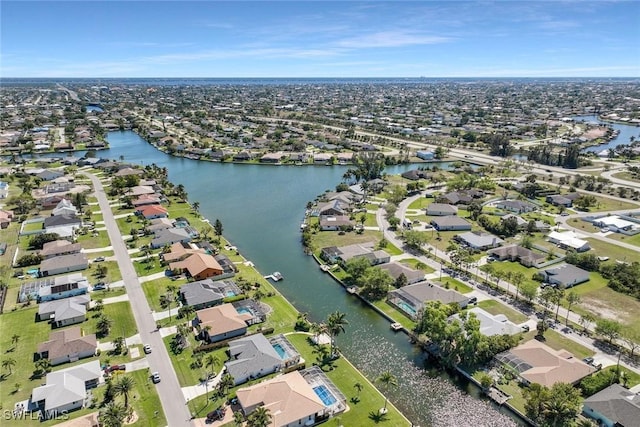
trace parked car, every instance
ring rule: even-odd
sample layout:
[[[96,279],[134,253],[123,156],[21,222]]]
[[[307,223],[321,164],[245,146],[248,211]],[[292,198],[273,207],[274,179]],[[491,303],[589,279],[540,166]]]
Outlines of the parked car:
[[[223,419],[225,415],[226,409],[222,407],[220,407],[215,410],[208,413],[206,418],[206,422],[212,422],[214,421]]]
[[[594,359],[593,357],[592,357],[587,357],[583,359],[584,362],[591,365],[592,363],[593,365]]]
[[[152,351],[151,346],[149,344],[145,344],[147,345],[144,345],[143,350],[145,354],[150,354]]]
[[[151,375],[151,379],[154,384],[156,384],[160,382],[160,376],[158,372],[153,372]]]
[[[530,331],[530,327],[529,326],[525,324],[526,325],[522,325],[521,328],[523,331],[528,332]]]
[[[105,261],[105,257],[101,257],[103,256],[99,257],[98,257],[93,260],[93,262],[101,262]]]
[[[98,282],[93,286],[93,290],[105,290],[106,288],[106,284],[103,282]]]

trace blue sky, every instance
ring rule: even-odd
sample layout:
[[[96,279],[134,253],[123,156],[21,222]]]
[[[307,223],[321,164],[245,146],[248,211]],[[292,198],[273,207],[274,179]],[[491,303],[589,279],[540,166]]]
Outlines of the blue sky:
[[[385,2],[323,1],[208,1],[186,2],[156,1],[98,1],[2,1],[0,7],[0,77],[419,77],[522,77],[591,76],[595,77],[640,76],[640,2],[634,1],[440,1]]]

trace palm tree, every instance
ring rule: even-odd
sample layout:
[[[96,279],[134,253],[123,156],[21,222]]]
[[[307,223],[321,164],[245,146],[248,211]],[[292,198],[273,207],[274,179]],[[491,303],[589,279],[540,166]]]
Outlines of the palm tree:
[[[3,368],[9,371],[9,375],[13,374],[12,373],[12,366],[13,368],[16,364],[16,362],[14,359],[10,358],[6,359],[5,358],[2,362],[2,368]]]
[[[199,202],[195,201],[192,205],[192,210],[197,214],[199,210],[200,204]]]
[[[518,301],[519,293],[519,289],[525,278],[524,274],[523,273],[518,271],[519,272],[513,272],[513,273],[511,278],[512,282],[516,288],[516,298],[515,296],[516,301]]]
[[[125,338],[121,336],[117,337],[113,340],[114,349],[114,353],[118,354],[122,353],[123,348],[126,344]]]
[[[234,422],[236,427],[240,427],[243,425],[245,420],[242,411],[238,411],[234,412]]]
[[[125,409],[129,409],[129,394],[135,386],[135,382],[132,377],[128,376],[123,376],[114,384],[114,391],[116,395],[122,395],[124,398],[124,405]]]
[[[205,368],[211,368],[210,375],[213,375],[216,366],[219,362],[219,358],[212,354],[208,354],[204,360],[204,364]]]
[[[49,359],[43,358],[36,361],[35,364],[36,369],[43,375],[48,372],[49,372],[51,368],[51,364]]]
[[[104,303],[102,299],[98,299],[96,300],[93,308],[96,312],[101,313],[104,307]]]
[[[259,406],[248,416],[247,421],[247,427],[267,427],[271,422],[272,417],[269,410],[263,406]]]
[[[14,349],[15,348],[16,348],[18,343],[20,339],[20,335],[16,334],[14,334],[11,339],[11,341]]]
[[[233,387],[235,382],[233,377],[229,374],[224,374],[221,378],[218,387],[221,393],[226,396],[227,392],[228,392],[229,388]]]
[[[160,296],[160,305],[164,308],[168,308],[169,314],[169,321],[171,321],[171,306],[176,298],[175,293],[176,289],[176,285],[168,285],[166,293]]]
[[[580,303],[581,299],[580,295],[576,293],[576,292],[572,290],[565,297],[565,298],[567,302],[567,314],[565,322],[565,326],[568,326],[568,319],[571,311],[570,311],[572,306],[576,304]]]
[[[346,319],[346,314],[338,311],[335,311],[328,316],[326,324],[331,338],[331,355],[334,355],[335,342],[335,338],[341,333],[345,333],[345,326],[349,323]]]
[[[397,378],[389,371],[386,371],[376,378],[375,382],[380,383],[384,386],[385,390],[390,386],[394,387],[398,386]],[[385,394],[385,402],[384,407],[379,411],[383,414],[387,412],[387,406],[388,398]]]
[[[112,324],[112,320],[103,314],[101,314],[101,315],[97,322],[96,327],[98,334],[103,337],[109,334],[109,331]]]
[[[356,399],[359,399],[359,396],[363,388],[363,385],[361,383],[357,382],[356,382],[353,387],[356,389],[357,393]]]
[[[113,401],[111,401],[101,410],[99,415],[99,419],[101,423],[104,427],[122,427],[124,419],[128,416],[128,410],[122,405]]]

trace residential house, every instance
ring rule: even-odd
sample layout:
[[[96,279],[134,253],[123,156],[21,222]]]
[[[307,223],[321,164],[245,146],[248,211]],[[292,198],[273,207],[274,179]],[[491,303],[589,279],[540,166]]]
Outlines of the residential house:
[[[80,228],[82,223],[80,218],[72,215],[64,215],[52,216],[45,218],[43,225],[46,233],[55,233],[62,237],[72,237],[76,231]]]
[[[253,153],[246,151],[240,151],[240,152],[234,155],[233,157],[233,161],[241,161],[239,162],[245,161],[249,161],[253,159],[254,157]]]
[[[468,205],[472,203],[474,199],[478,199],[484,197],[484,192],[480,190],[471,189],[466,191],[453,191],[438,197],[438,201],[449,204],[454,205],[462,204],[463,205]]]
[[[489,233],[477,231],[475,232],[468,232],[460,234],[455,236],[455,240],[459,241],[460,243],[473,249],[482,251],[500,246],[504,241],[498,237]]]
[[[335,414],[346,410],[346,399],[319,368],[315,367],[300,371],[294,371],[248,387],[237,389],[238,402],[243,413],[248,416],[256,409],[261,406],[268,410],[272,417],[270,426],[277,427],[286,427],[310,425],[314,425],[330,414]],[[324,401],[319,398],[320,393],[326,397]]]
[[[38,358],[49,359],[51,365],[55,366],[63,363],[74,362],[80,359],[94,356],[97,349],[96,334],[82,335],[82,330],[79,326],[62,330],[51,332],[48,341],[39,344],[36,354]]]
[[[435,155],[433,151],[430,151],[420,150],[416,152],[416,157],[417,157],[423,160],[433,160]]]
[[[346,215],[321,215],[319,218],[319,225],[321,231],[336,231],[344,229],[349,230],[353,229],[356,223],[350,219],[350,217]]]
[[[546,261],[546,254],[538,253],[518,245],[513,244],[489,250],[488,255],[501,261],[507,260],[512,261],[517,261],[525,267],[534,267],[538,268],[538,266]]]
[[[43,249],[39,251],[39,254],[45,259],[63,255],[74,254],[78,253],[82,250],[82,246],[77,243],[72,243],[66,240],[56,240],[54,241],[48,242],[43,245]]]
[[[469,302],[469,299],[455,290],[446,289],[428,281],[413,284],[391,291],[387,295],[387,301],[398,308],[410,318],[416,320],[425,303],[429,301],[440,301],[445,304],[456,303],[462,308],[465,308]]]
[[[64,173],[59,171],[47,170],[43,170],[43,171],[36,174],[34,175],[44,181],[51,181],[57,178],[64,176]]]
[[[282,160],[286,158],[286,157],[285,153],[278,151],[280,152],[270,153],[266,153],[260,158],[260,162],[263,163],[279,164]]]
[[[572,207],[573,200],[562,195],[558,194],[553,194],[555,195],[548,195],[545,200],[546,202],[556,206]]]
[[[38,309],[38,320],[43,321],[49,321],[54,328],[62,327],[84,322],[86,319],[87,308],[90,302],[90,296],[87,294],[66,298],[43,302],[40,303]]]
[[[7,229],[10,224],[14,218],[14,214],[13,211],[0,209],[0,228],[3,229]]]
[[[544,270],[541,272],[545,277],[545,282],[553,285],[557,285],[559,288],[564,289],[589,281],[589,272],[570,264],[563,264]]]
[[[625,219],[617,215],[612,215],[595,219],[593,222],[594,225],[598,227],[604,227],[609,228],[610,231],[618,232],[624,234],[630,235],[634,235],[640,232],[640,223]]]
[[[538,209],[536,205],[530,202],[521,200],[501,200],[496,205],[497,208],[506,210],[511,212],[518,213],[525,213],[534,211]]]
[[[430,216],[444,216],[457,215],[458,211],[458,207],[447,204],[437,203],[431,203],[426,209],[426,214]]]
[[[90,362],[47,374],[45,385],[33,389],[31,397],[31,402],[41,411],[44,418],[55,417],[63,413],[79,409],[90,403],[89,397],[87,390],[97,387],[100,382],[102,375],[102,371],[99,360],[94,360]]]
[[[155,233],[156,231],[168,229],[174,227],[173,222],[173,221],[167,218],[158,218],[150,221],[150,225],[147,226],[147,228],[150,232]]]
[[[74,188],[75,188],[75,183],[71,182],[66,182],[68,183],[53,183],[45,187],[45,193],[47,194],[60,193],[64,193],[68,192]]]
[[[522,328],[509,320],[507,318],[504,314],[497,314],[495,315],[491,314],[479,307],[470,308],[466,313],[468,314],[473,313],[480,324],[480,332],[485,336],[508,335],[514,335],[522,332]],[[449,318],[460,320],[460,314],[456,313]]]
[[[20,292],[20,302],[27,301],[27,294],[34,296],[33,294],[35,291],[35,299],[39,302],[49,301],[59,299],[85,294],[88,292],[89,285],[87,279],[79,273],[75,273],[69,275],[43,279],[23,285]]]
[[[406,179],[413,180],[411,181],[416,181],[420,179],[428,179],[428,175],[426,171],[419,170],[415,169],[417,170],[412,170],[402,173],[401,176]]]
[[[326,164],[330,162],[331,162],[332,156],[331,154],[327,153],[317,153],[313,154],[313,159],[315,164]]]
[[[45,277],[65,273],[84,270],[88,268],[89,263],[86,254],[82,253],[73,253],[69,254],[56,256],[45,259],[41,262],[40,269],[40,276]]]
[[[260,333],[237,339],[230,342],[228,351],[229,360],[225,362],[226,372],[230,374],[234,380],[234,385],[238,385],[250,380],[265,376],[280,370],[283,368],[283,362],[277,351],[266,337]]]
[[[179,293],[180,298],[183,304],[192,307],[197,310],[210,307],[221,304],[225,298],[233,297],[242,294],[242,290],[231,280],[226,280],[214,281],[210,279],[206,279],[198,281],[187,283],[180,288]]]
[[[338,198],[328,202],[324,204],[318,208],[318,216],[342,216],[347,215],[350,208],[349,203],[344,201]]]
[[[9,188],[9,184],[7,182],[1,181],[0,182],[0,199],[4,199],[8,197]]]
[[[401,275],[405,276],[407,284],[411,284],[419,282],[425,280],[425,272],[413,269],[403,264],[393,261],[395,262],[391,262],[379,265],[379,269],[380,268],[388,272],[394,280],[397,280]]]
[[[225,272],[212,255],[200,252],[195,252],[184,259],[185,260],[170,263],[168,267],[172,270],[177,269],[186,272],[191,277],[197,280],[202,280],[211,277],[221,275]]]
[[[471,230],[472,227],[470,223],[464,219],[453,215],[445,216],[433,218],[429,223],[438,231],[458,231]]]
[[[167,209],[160,205],[154,204],[150,205],[145,205],[136,207],[136,214],[148,220],[160,218],[168,218],[168,213]]]
[[[613,384],[603,390],[585,399],[583,403],[583,409],[582,413],[586,416],[595,420],[599,426],[608,427],[633,427],[638,425],[640,420],[640,396],[619,384]]]
[[[180,228],[171,228],[167,229],[162,229],[154,231],[154,237],[151,242],[151,248],[154,249],[161,248],[167,245],[171,245],[178,242],[184,243],[188,243],[192,239],[187,230]]]
[[[128,167],[124,167],[124,168],[118,170],[115,174],[115,176],[122,177],[122,176],[139,175],[143,175],[144,173],[145,172],[141,169]]]
[[[41,199],[40,200],[40,205],[42,209],[51,209],[57,206],[60,202],[61,201],[65,199],[65,195],[51,195],[53,196],[48,196]]]
[[[135,199],[131,201],[132,206],[136,207],[148,205],[155,205],[160,204],[161,200],[160,196],[154,193],[155,194],[144,194],[139,196]]]
[[[334,263],[338,262],[345,263],[354,258],[363,257],[369,260],[372,266],[390,262],[390,255],[382,250],[375,250],[375,242],[365,242],[367,243],[356,244],[340,247],[331,247],[323,248],[321,252],[321,258],[328,262]]]
[[[233,304],[226,303],[218,306],[203,309],[196,312],[196,317],[194,321],[195,326],[200,329],[199,338],[210,343],[216,342],[243,335],[247,332],[247,324],[242,314],[238,313]]]
[[[583,378],[597,370],[591,366],[564,349],[556,350],[537,340],[532,339],[520,345],[495,356],[496,360],[508,366],[510,370],[518,374],[521,382],[527,384],[536,383],[550,388],[557,383],[576,384]]]
[[[125,195],[130,196],[136,197],[147,194],[154,194],[155,190],[150,186],[145,186],[139,185],[131,188]]]
[[[578,252],[584,252],[589,250],[590,246],[588,241],[578,238],[578,235],[573,231],[557,232],[559,231],[551,231],[547,237],[550,242],[556,244],[563,249],[572,249]]]
[[[77,216],[78,212],[77,208],[73,204],[70,200],[63,198],[56,206],[52,211],[51,215],[54,216],[65,215],[73,217]]]

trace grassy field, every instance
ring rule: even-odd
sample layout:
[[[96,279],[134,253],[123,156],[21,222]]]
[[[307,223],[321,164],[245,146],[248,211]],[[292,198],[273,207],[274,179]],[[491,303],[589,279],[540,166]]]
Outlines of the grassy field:
[[[126,301],[109,304],[104,304],[102,313],[107,317],[113,321],[108,335],[99,339],[103,342],[111,341],[115,338],[121,336],[126,338],[136,334],[137,330],[136,324],[133,316],[129,302]],[[93,317],[96,312],[91,311],[87,313],[88,320],[81,325],[86,333],[95,333],[98,317]]]
[[[545,340],[544,343],[555,350],[560,350],[564,349],[572,353],[576,357],[581,359],[593,356],[595,352],[570,339],[566,338],[561,334],[551,329],[547,329],[544,335]],[[533,339],[537,332],[535,331],[531,331],[525,335],[524,341],[528,341],[529,339]]]
[[[159,426],[166,425],[166,421],[159,397],[155,388],[151,382],[147,370],[140,370],[125,374],[131,376],[135,383],[134,391],[130,395],[130,402],[139,418],[135,425],[148,426]]]
[[[515,272],[519,272],[523,273],[524,277],[523,283],[534,283],[538,286],[538,283],[532,279],[533,274],[539,271],[533,267],[526,267],[522,266],[519,262],[503,261],[497,261],[490,264],[492,265],[495,271],[501,271],[506,273],[508,271]],[[515,287],[512,287],[511,291],[515,293]],[[485,275],[481,273],[481,275],[484,279]],[[481,266],[479,270],[484,270]]]
[[[322,232],[318,232],[312,236],[312,241],[315,248],[319,250],[325,247],[334,246],[343,246],[360,243],[373,242],[377,245],[380,241],[382,237],[382,232],[378,231],[365,230],[363,233],[359,234],[355,232],[349,232],[339,236],[338,232],[326,231]]]
[[[432,198],[420,197],[412,202],[408,207],[408,209],[424,209],[432,203],[433,203],[434,199]]]
[[[612,243],[608,243],[601,240],[595,239],[587,239],[593,251],[599,256],[608,256],[611,260],[607,261],[612,263],[616,260],[625,261],[630,261],[634,260],[637,255],[625,248],[616,245]]]
[[[640,247],[640,234],[637,234],[633,236],[628,236],[618,233],[614,233],[607,236],[609,238],[636,246]]]
[[[426,274],[433,273],[435,270],[429,266],[416,259],[404,259],[400,260],[400,263],[408,266],[415,269],[426,272],[424,273]]]
[[[523,314],[497,301],[493,300],[486,300],[478,302],[477,306],[493,315],[504,314],[508,319],[517,324],[525,322],[528,318]]]
[[[617,210],[636,209],[639,207],[638,203],[634,203],[632,202],[615,200],[607,197],[596,196],[597,201],[597,205],[589,209],[590,212],[599,212]]]
[[[90,232],[84,235],[78,235],[77,242],[81,244],[83,248],[88,249],[104,248],[110,246],[111,244],[106,230],[101,230],[103,231]]]
[[[141,283],[142,288],[145,294],[147,300],[152,310],[159,312],[165,310],[160,305],[160,296],[166,293],[168,285],[172,285],[177,288],[186,283],[186,279],[181,279],[174,281],[167,277],[158,279]]]
[[[471,287],[460,281],[456,279],[449,277],[443,277],[442,279],[434,280],[439,283],[444,287],[448,289],[452,289],[459,292],[463,294],[468,293],[474,291]]]

